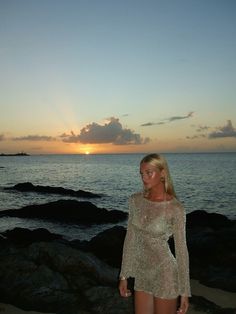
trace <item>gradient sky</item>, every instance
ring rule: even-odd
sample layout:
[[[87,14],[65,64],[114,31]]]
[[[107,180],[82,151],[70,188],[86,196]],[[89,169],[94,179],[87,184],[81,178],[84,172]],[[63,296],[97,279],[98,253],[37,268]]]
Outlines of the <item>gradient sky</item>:
[[[107,0],[0,0],[0,153],[12,153],[23,151],[33,154],[60,153],[172,152],[236,151],[236,0],[157,0],[153,1]]]

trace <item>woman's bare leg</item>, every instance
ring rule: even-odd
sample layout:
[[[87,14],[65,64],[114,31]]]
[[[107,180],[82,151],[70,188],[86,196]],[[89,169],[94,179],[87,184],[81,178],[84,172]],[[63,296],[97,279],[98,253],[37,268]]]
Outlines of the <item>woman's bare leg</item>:
[[[177,310],[177,298],[175,299],[163,299],[155,297],[154,300],[154,314],[176,314]]]
[[[153,300],[154,300],[153,295],[146,293],[142,291],[135,291],[134,301],[135,305],[135,314],[152,314],[154,313],[154,309]]]

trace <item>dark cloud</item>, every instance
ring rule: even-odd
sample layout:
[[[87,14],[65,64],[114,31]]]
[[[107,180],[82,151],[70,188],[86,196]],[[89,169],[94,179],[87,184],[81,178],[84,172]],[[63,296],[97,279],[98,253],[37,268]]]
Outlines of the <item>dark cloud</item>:
[[[49,136],[31,135],[26,136],[13,138],[13,140],[18,141],[52,141],[57,140],[53,137]]]
[[[210,129],[210,127],[206,126],[200,126],[202,125],[198,126],[199,127],[195,130],[198,132],[201,132],[206,131]]]
[[[226,125],[221,127],[218,127],[217,130],[209,134],[208,137],[211,139],[219,138],[232,137],[236,137],[236,130],[233,126],[231,120],[228,120]]]
[[[160,125],[167,123],[165,122],[157,122],[159,123],[151,122],[147,122],[149,123],[145,123],[140,126],[142,126],[146,127],[147,126]]]
[[[194,139],[205,138],[208,136],[205,134],[199,134],[201,135],[187,136],[186,135],[186,139]]]
[[[0,134],[0,141],[4,141],[5,139],[5,138],[4,134]]]
[[[163,120],[159,122],[151,122],[145,123],[140,126],[142,126],[146,127],[147,126],[160,125],[172,122],[178,120],[187,119],[192,117],[194,113],[195,112],[189,112],[187,115],[183,116],[173,116],[169,118]]]
[[[148,138],[143,139],[140,135],[129,129],[123,128],[121,123],[120,123],[118,118],[111,117],[108,122],[103,125],[98,125],[100,124],[94,122],[86,126],[80,130],[80,134],[76,135],[73,131],[69,135],[65,134],[60,135],[64,142],[72,143],[76,143],[78,142],[86,144],[88,143],[92,144],[107,143],[111,143],[115,145],[130,145],[132,144],[137,145],[149,143],[150,139]]]
[[[236,137],[236,130],[233,126],[231,120],[228,120],[225,126],[219,127],[216,128],[216,130],[208,134],[204,133],[210,129],[212,128],[208,126],[194,126],[192,127],[196,127],[196,132],[198,132],[199,133],[193,136],[188,136],[185,138],[189,139],[193,139],[204,138],[208,137],[210,139],[220,138],[231,137]]]
[[[194,112],[189,112],[187,115],[183,116],[174,116],[168,119],[167,118],[167,122],[172,122],[176,120],[180,120],[189,118],[193,116]]]

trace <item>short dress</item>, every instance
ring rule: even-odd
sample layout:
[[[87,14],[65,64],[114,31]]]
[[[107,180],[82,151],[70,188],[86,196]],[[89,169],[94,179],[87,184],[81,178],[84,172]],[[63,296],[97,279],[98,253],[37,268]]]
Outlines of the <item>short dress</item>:
[[[148,200],[143,196],[143,192],[139,192],[132,195],[129,200],[129,216],[127,230],[123,250],[123,255],[120,276],[135,278],[134,289],[137,291],[142,291],[153,294],[156,297],[167,299],[173,299],[179,296],[191,296],[190,288],[189,269],[189,260],[186,242],[185,228],[186,218],[185,212],[181,203],[175,198],[168,201],[157,202]],[[169,247],[168,240],[173,235],[175,246],[175,257],[172,253]]]

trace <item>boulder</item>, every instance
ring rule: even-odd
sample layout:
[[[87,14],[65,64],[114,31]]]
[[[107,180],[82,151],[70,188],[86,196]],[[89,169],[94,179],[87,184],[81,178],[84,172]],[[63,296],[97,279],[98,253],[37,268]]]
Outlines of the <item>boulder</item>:
[[[23,192],[35,192],[39,193],[67,195],[70,196],[88,198],[97,198],[102,197],[99,195],[91,192],[80,190],[75,191],[75,190],[70,189],[66,189],[62,187],[43,186],[41,185],[34,185],[30,182],[24,182],[26,183],[21,183],[17,184],[12,187],[7,187],[3,189],[8,190],[15,190]]]
[[[12,245],[1,249],[0,258],[0,298],[1,302],[10,303],[27,310],[33,309],[40,311],[58,311],[73,304],[80,304],[81,308],[87,308],[89,302],[85,295],[85,291],[94,287],[101,285],[115,287],[117,283],[118,270],[108,266],[91,254],[77,250],[57,241],[51,242],[37,242],[23,248]]]
[[[110,265],[114,267],[120,267],[122,255],[124,239],[125,238],[126,230],[124,227],[120,226],[116,226],[114,227],[106,230],[100,233],[94,237],[90,240],[85,248],[86,250],[90,251],[98,257]]]
[[[104,260],[112,264],[117,257],[120,261],[122,256],[115,256],[121,254],[125,232],[125,228],[117,226],[103,232],[95,237],[89,242],[69,241],[42,229],[30,231],[26,229],[8,231],[1,235],[0,248],[0,302],[9,303],[26,310],[32,310],[57,313],[58,314],[100,314],[104,313],[115,314],[134,314],[133,297],[121,298],[117,289],[119,268],[109,266]],[[224,281],[227,286],[227,281],[233,273],[227,264],[217,267],[205,262],[205,255],[192,260],[190,254],[190,268],[192,274],[192,263],[199,262],[196,269],[202,281],[208,281],[209,285],[221,287]],[[234,314],[234,309],[223,309],[202,297],[192,296],[191,301],[191,308],[213,314]],[[191,245],[193,251],[198,242],[196,238],[198,233],[192,233],[195,238]],[[187,235],[191,241],[191,233],[189,228]],[[222,276],[216,283],[214,278]],[[31,237],[31,241],[26,241],[27,236]],[[100,258],[91,253],[93,250]],[[207,235],[204,230],[203,238]],[[228,269],[228,276],[225,275]],[[79,247],[83,247],[83,252]],[[133,284],[131,280],[131,289]]]
[[[46,203],[47,204],[32,205],[26,206],[19,209],[15,209],[5,210],[0,212],[0,216],[5,216],[25,218],[38,218],[43,219],[60,221],[70,223],[85,223],[89,224],[106,223],[115,223],[127,219],[127,213],[117,210],[107,210],[103,208],[99,208],[95,205],[90,202],[86,201],[66,200],[58,200],[58,201]]]
[[[12,230],[8,230],[2,233],[1,236],[5,239],[7,238],[11,243],[23,245],[30,244],[34,242],[39,242],[43,241],[48,242],[58,239],[62,239],[62,236],[58,234],[54,234],[43,228],[39,228],[34,230],[28,230],[30,229],[16,227]]]

